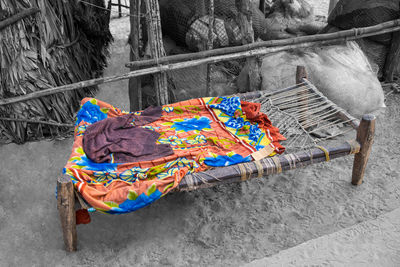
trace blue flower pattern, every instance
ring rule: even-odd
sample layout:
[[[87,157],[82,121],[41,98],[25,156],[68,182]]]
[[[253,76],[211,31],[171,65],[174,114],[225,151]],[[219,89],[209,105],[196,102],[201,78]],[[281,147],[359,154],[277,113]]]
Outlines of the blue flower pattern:
[[[93,104],[89,101],[88,100],[81,108],[77,114],[77,118],[75,126],[76,125],[80,125],[78,124],[82,121],[92,124],[98,121],[100,121],[106,118],[107,118],[107,114],[103,113],[98,105]]]
[[[257,143],[261,135],[262,135],[262,131],[260,129],[257,125],[251,125],[250,130],[249,139],[256,143]]]
[[[241,117],[237,117],[239,118],[231,118],[224,124],[227,126],[236,129],[240,129],[244,127],[246,125],[250,125],[252,124],[248,121],[246,121]]]
[[[221,97],[222,99],[221,103],[217,104],[213,104],[209,106],[212,108],[219,109],[226,114],[232,117],[233,117],[235,113],[237,110],[241,110],[241,105],[240,98],[238,97]]]
[[[148,195],[144,194],[145,193],[140,194],[135,200],[127,199],[117,207],[112,207],[110,211],[107,211],[107,213],[114,214],[119,214],[128,213],[137,210],[146,206],[152,203],[158,199],[162,196],[162,194],[157,188],[152,194]]]
[[[205,158],[204,163],[209,166],[216,167],[221,167],[228,166],[251,161],[251,156],[244,157],[238,154],[235,154],[231,156],[225,155],[219,155],[216,157],[209,157]]]
[[[81,157],[80,155],[80,160],[73,160],[74,163],[79,166],[82,166],[82,169],[96,171],[114,171],[117,169],[118,163],[98,163],[94,162],[88,158],[87,157],[86,155],[82,155]]]
[[[185,119],[182,121],[178,121],[174,122],[171,128],[173,128],[177,131],[183,131],[187,132],[195,130],[201,131],[201,130],[206,128],[210,128],[210,119],[206,117],[201,117],[199,118]]]

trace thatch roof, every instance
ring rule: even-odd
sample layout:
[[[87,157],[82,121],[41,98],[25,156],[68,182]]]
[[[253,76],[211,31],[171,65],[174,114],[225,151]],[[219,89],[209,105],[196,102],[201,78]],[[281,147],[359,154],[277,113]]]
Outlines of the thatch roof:
[[[15,16],[28,9],[36,7],[40,9],[37,13],[28,16],[0,30],[0,98],[9,98],[48,88],[76,82],[100,76],[106,65],[107,50],[112,38],[108,28],[109,20],[109,11],[84,4],[76,0],[0,0],[0,23]],[[74,114],[82,98],[92,94],[97,88],[81,89],[5,106],[0,106],[0,140],[19,143],[44,138],[59,136],[71,131],[71,127],[61,126],[67,124],[72,124]],[[104,0],[86,0],[88,2],[104,7]],[[18,121],[3,120],[2,118],[16,118]],[[46,123],[36,123],[31,121],[42,121]]]

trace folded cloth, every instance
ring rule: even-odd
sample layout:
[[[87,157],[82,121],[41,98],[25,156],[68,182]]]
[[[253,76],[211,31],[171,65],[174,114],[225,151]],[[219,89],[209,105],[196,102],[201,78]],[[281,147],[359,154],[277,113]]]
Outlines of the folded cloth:
[[[87,127],[83,139],[83,149],[89,159],[97,163],[119,163],[147,161],[159,158],[173,154],[172,147],[168,144],[155,144],[160,135],[159,133],[151,130],[140,127],[155,121],[160,118],[162,111],[162,107],[150,107],[143,111],[141,115],[136,115],[133,113],[127,115],[116,117],[111,117],[97,122]]]
[[[280,132],[278,128],[273,126],[271,121],[270,120],[267,115],[261,112],[261,104],[259,103],[255,103],[251,102],[241,101],[241,105],[242,109],[248,120],[254,123],[257,123],[258,127],[264,130],[265,130],[272,142],[278,142],[286,140],[284,136],[280,134]],[[280,148],[284,150],[283,146]]]

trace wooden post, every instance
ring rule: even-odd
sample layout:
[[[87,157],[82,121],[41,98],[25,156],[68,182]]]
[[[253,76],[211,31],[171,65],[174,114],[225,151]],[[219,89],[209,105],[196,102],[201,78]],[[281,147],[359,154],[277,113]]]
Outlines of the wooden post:
[[[156,59],[161,58],[165,56],[165,52],[162,38],[161,27],[161,22],[159,8],[158,0],[145,0],[147,15],[148,44],[150,48],[151,56]],[[165,105],[169,103],[168,88],[167,78],[166,73],[154,74],[154,83],[156,94],[157,101],[157,105]]]
[[[296,73],[296,81],[295,79],[296,84],[304,83],[303,82],[303,78],[308,79],[308,76],[305,66],[297,66]]]
[[[243,36],[242,43],[243,45],[251,43],[254,43],[254,33],[252,25],[251,8],[252,4],[250,0],[235,0],[236,6],[239,12],[237,18],[240,29]],[[256,57],[246,58],[246,64],[248,71],[248,83],[247,88],[242,88],[242,90],[251,91],[256,91],[260,89],[261,83],[260,71]]]
[[[75,208],[74,210],[75,200],[74,189],[73,184],[69,176],[65,175],[59,177],[57,181],[57,205],[60,217],[61,225],[63,233],[63,237],[66,251],[72,252],[77,250],[77,242],[76,221]]]
[[[120,17],[121,19],[122,15],[121,0],[118,0],[118,7],[119,19]]]
[[[208,11],[209,16],[209,20],[208,37],[208,50],[212,50],[213,48],[213,38],[214,20],[215,22],[214,15],[214,0],[209,0],[209,13]],[[211,78],[212,66],[213,65],[209,64],[207,66],[207,80],[206,95],[204,96],[210,96],[211,90]]]
[[[261,10],[265,17],[266,11],[265,0],[261,0],[259,5],[259,9]]]
[[[394,75],[399,71],[400,59],[400,32],[394,32],[392,35],[391,47],[389,52],[386,58],[385,71],[384,69],[385,76],[385,80],[388,82],[393,82],[394,80]]]
[[[1,30],[23,19],[36,13],[42,11],[38,8],[34,7],[32,8],[26,9],[16,14],[1,21],[0,22],[0,30]]]
[[[141,28],[140,26],[141,4],[141,0],[130,0],[130,29],[131,27],[130,36],[130,60],[135,61],[140,60],[140,32]],[[130,111],[137,111],[142,109],[142,98],[141,77],[137,77],[129,79],[129,93]],[[139,69],[131,66],[130,70],[133,71]]]
[[[353,168],[352,179],[352,185],[359,185],[362,183],[364,176],[366,167],[372,147],[374,141],[375,125],[376,117],[373,115],[364,115],[361,120],[360,125],[357,131],[357,142],[359,142],[361,146],[360,152],[355,155]]]

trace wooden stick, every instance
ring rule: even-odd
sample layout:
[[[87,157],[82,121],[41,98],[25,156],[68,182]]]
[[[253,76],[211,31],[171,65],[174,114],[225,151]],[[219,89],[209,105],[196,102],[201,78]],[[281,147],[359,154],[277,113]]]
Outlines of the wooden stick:
[[[308,76],[305,66],[297,66],[296,71],[296,81],[295,79],[296,84],[300,84],[303,83],[303,79],[308,79]]]
[[[150,48],[151,56],[157,60],[165,56],[164,46],[162,38],[160,17],[158,1],[156,0],[145,0],[146,8],[147,14],[148,12],[147,20],[148,40],[148,44]],[[167,78],[166,73],[161,72],[154,76],[154,85],[156,93],[157,105],[165,105],[169,103],[168,88]]]
[[[373,26],[342,31],[331,33],[312,35],[279,40],[273,40],[257,42],[235,47],[228,47],[204,51],[195,53],[191,53],[168,56],[157,60],[152,59],[127,63],[126,67],[136,66],[136,67],[140,68],[162,64],[198,59],[226,54],[242,52],[260,48],[293,45],[301,43],[334,40],[345,40],[350,37],[359,37],[355,39],[360,39],[369,36],[382,34],[380,31],[390,28],[400,26],[400,19],[398,19]]]
[[[74,189],[73,184],[69,176],[63,175],[57,179],[57,205],[60,217],[61,225],[63,233],[63,237],[66,251],[72,252],[77,250],[77,239],[75,210],[74,208],[75,202]]]
[[[360,125],[357,132],[357,142],[359,142],[361,146],[360,152],[355,155],[353,168],[352,179],[352,185],[360,185],[363,181],[367,164],[374,140],[375,127],[375,123],[376,119],[374,115],[363,115]]]
[[[1,21],[0,22],[0,30],[1,30],[21,20],[38,12],[40,12],[40,9],[38,8],[33,7],[22,11],[12,16]]]
[[[123,17],[122,16],[121,1],[122,0],[118,0],[118,8],[119,18]]]
[[[27,119],[15,118],[10,118],[0,117],[0,121],[13,121],[30,123],[41,124],[50,125],[60,127],[74,127],[74,125],[73,123],[69,124],[60,123],[56,122],[44,121]]]
[[[385,71],[384,69],[385,75],[385,80],[388,82],[393,82],[394,80],[394,75],[400,73],[398,73],[400,65],[400,33],[396,31],[393,35],[391,43],[391,47],[389,52],[386,58]]]
[[[112,6],[120,6],[128,9],[131,7],[123,4],[114,3],[109,4]]]
[[[213,48],[213,38],[214,20],[215,22],[214,15],[214,0],[209,0],[209,14],[208,41],[208,50],[212,50]],[[206,95],[204,96],[210,96],[211,88],[211,76],[212,68],[211,64],[208,64],[207,67],[207,78],[206,91]]]
[[[294,169],[317,163],[323,162],[327,160],[327,152],[329,156],[329,159],[333,159],[345,156],[354,153],[358,153],[357,147],[353,147],[348,143],[344,143],[332,148],[326,148],[326,152],[318,148],[313,149],[309,151],[303,151],[296,153],[286,155],[276,156],[273,158],[267,158],[258,162],[252,162],[238,165],[245,166],[242,168],[237,165],[212,169],[204,172],[187,175],[183,178],[176,191],[190,191],[196,189],[210,187],[222,183],[238,182],[249,179],[279,173],[286,170]],[[240,170],[246,170],[246,174],[245,174]]]
[[[140,59],[140,53],[139,49],[140,45],[140,18],[141,4],[141,0],[130,0],[130,26],[131,30],[130,35],[130,59],[135,61]],[[142,98],[141,77],[137,77],[129,79],[129,93],[130,111],[142,110]],[[131,71],[138,69],[131,66]]]
[[[265,15],[266,11],[265,4],[265,0],[261,0],[259,5],[259,9],[261,10],[265,17],[266,13]]]
[[[165,65],[156,65],[158,66],[138,70],[114,76],[97,78],[52,88],[46,89],[15,97],[12,98],[0,99],[0,106],[19,102],[37,98],[62,92],[74,90],[96,85],[127,79],[160,72],[164,72],[206,64],[243,58],[265,55],[265,54],[295,49],[335,44],[338,42],[338,38],[333,40],[329,40],[316,42],[300,43],[294,45],[290,45],[277,47],[269,47],[237,53],[223,55],[205,58],[204,59],[192,60]],[[386,33],[400,30],[400,26],[388,29],[380,30],[382,31],[351,37],[344,38],[340,40],[353,40],[363,38],[368,36]]]
[[[236,6],[239,12],[236,19],[240,28],[242,36],[243,36],[242,40],[242,44],[249,44],[254,43],[254,31],[252,25],[251,3],[250,0],[236,0]],[[261,85],[260,68],[258,64],[257,58],[253,57],[246,58],[246,63],[244,69],[247,70],[247,83],[245,88],[241,88],[241,90],[246,91],[256,91],[260,89]]]

